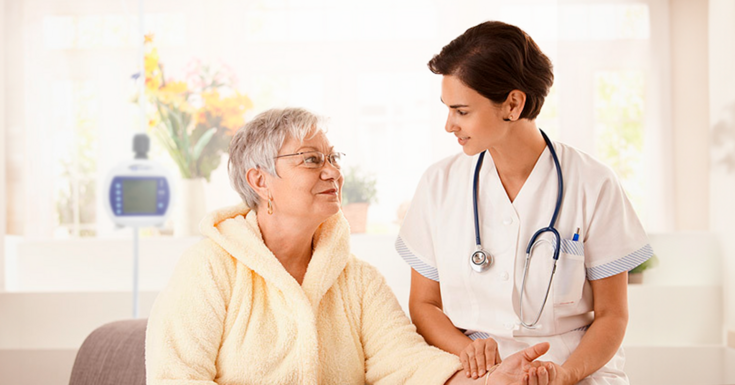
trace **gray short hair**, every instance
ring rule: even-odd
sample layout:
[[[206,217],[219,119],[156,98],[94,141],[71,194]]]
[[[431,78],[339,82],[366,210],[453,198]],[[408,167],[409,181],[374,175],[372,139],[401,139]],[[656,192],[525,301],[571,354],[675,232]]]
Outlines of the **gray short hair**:
[[[247,183],[247,171],[252,168],[262,169],[272,175],[277,176],[275,164],[275,158],[287,137],[303,141],[309,133],[321,131],[325,131],[325,119],[301,108],[287,108],[283,109],[271,109],[258,114],[236,133],[230,142],[228,169],[231,185],[240,196],[245,204],[249,207],[257,210],[260,198],[256,191]]]

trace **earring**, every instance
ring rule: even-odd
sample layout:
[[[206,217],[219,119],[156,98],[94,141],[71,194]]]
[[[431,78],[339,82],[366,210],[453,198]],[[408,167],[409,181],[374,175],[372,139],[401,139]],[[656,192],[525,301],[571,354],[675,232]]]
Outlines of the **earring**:
[[[269,216],[273,214],[273,210],[272,201],[273,203],[272,197],[269,196],[267,206]]]

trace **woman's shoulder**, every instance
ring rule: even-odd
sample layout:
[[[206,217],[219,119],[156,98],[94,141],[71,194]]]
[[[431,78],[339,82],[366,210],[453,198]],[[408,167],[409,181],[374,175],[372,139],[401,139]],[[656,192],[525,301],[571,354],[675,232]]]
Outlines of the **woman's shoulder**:
[[[235,270],[237,261],[234,257],[218,244],[209,238],[205,238],[191,246],[184,252],[180,259],[179,264],[191,268],[196,269],[206,267],[210,268],[214,272],[229,274]]]
[[[617,183],[618,178],[614,170],[609,166],[593,156],[571,145],[560,142],[554,142],[556,150],[558,154],[565,180],[575,180],[584,181],[584,185],[600,185],[612,182]]]
[[[446,157],[434,163],[427,168],[423,174],[421,183],[433,185],[442,185],[447,179],[460,177],[466,174],[470,176],[473,165],[473,160],[477,157],[472,157],[460,152],[456,154]]]

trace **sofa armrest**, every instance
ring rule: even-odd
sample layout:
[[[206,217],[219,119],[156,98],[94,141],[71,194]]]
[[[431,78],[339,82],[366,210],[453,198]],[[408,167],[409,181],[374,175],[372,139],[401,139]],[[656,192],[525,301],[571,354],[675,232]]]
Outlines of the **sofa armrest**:
[[[70,380],[70,385],[145,385],[145,338],[147,319],[138,319],[113,322],[102,326],[93,331],[85,340],[77,353]]]

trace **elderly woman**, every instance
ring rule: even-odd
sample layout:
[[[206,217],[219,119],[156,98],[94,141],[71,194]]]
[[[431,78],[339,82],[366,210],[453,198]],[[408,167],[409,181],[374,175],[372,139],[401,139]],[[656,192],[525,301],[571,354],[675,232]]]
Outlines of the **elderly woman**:
[[[350,254],[349,227],[340,210],[343,178],[340,169],[341,154],[333,149],[326,137],[319,118],[302,109],[273,109],[257,116],[235,135],[231,144],[229,170],[232,184],[245,204],[212,213],[201,222],[200,228],[205,238],[183,255],[168,285],[157,299],[149,319],[146,341],[147,380],[149,385],[258,384],[350,384],[381,383],[389,384],[534,383],[544,384],[554,379],[554,371],[524,378],[523,367],[546,351],[549,345],[537,345],[507,359],[489,377],[475,380],[456,374],[462,365],[456,356],[427,345],[407,318],[378,270]]]

